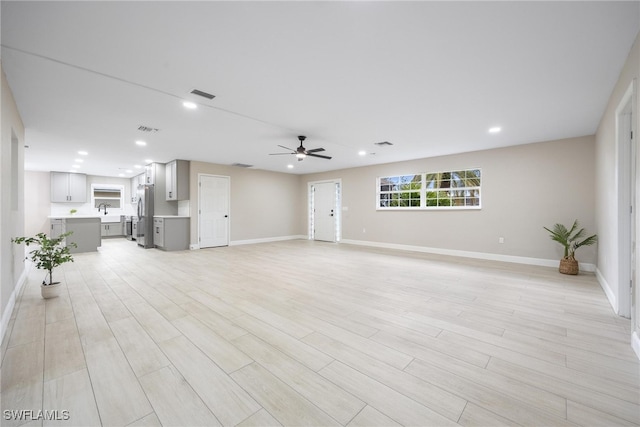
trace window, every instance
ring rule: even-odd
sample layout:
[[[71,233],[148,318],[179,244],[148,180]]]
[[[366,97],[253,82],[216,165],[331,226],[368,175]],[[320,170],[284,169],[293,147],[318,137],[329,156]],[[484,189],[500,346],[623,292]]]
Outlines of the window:
[[[378,198],[377,209],[436,209],[440,208],[453,209],[481,209],[481,169],[476,169],[461,170],[383,177],[378,179],[377,194]]]
[[[106,204],[109,208],[116,209],[120,209],[123,204],[124,187],[121,185],[99,184],[92,184],[91,187],[92,190],[91,195],[94,208],[98,208],[102,204]]]
[[[404,175],[402,176],[397,176],[380,178],[379,183],[379,191],[380,207],[420,207],[422,180],[421,175]]]

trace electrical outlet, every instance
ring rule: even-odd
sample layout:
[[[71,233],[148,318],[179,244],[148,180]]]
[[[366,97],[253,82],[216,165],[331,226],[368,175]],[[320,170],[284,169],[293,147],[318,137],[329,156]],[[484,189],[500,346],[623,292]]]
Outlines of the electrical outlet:
[[[504,237],[499,237],[498,242],[500,244],[504,244]]]

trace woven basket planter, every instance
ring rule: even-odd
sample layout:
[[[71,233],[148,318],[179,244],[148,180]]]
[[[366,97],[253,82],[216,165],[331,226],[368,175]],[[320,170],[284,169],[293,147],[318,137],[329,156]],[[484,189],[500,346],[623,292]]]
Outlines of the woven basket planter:
[[[567,257],[560,260],[559,272],[563,274],[573,275],[577,275],[579,271],[579,266],[578,262],[575,258],[571,258]]]

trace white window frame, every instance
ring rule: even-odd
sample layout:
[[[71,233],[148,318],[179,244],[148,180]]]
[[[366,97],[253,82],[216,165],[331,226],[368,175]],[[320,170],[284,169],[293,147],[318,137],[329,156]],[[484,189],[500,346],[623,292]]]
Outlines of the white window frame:
[[[120,210],[124,209],[124,185],[112,184],[103,184],[91,183],[91,205],[93,208],[97,208],[96,203],[96,199],[106,203],[111,201],[115,202],[118,201],[118,207],[114,206],[110,206],[109,209]],[[103,197],[95,198],[95,191],[111,191],[120,193],[120,196],[115,198],[107,197]]]
[[[406,210],[410,211],[421,210],[478,210],[482,209],[482,168],[465,168],[463,169],[452,169],[443,171],[407,174],[400,174],[383,176],[376,179],[376,210],[386,211],[393,210]],[[381,198],[381,194],[388,193],[385,191],[381,191],[381,180],[405,177],[408,176],[420,176],[420,182],[419,189],[412,189],[401,192],[420,192],[420,202],[419,206],[380,206]],[[427,188],[427,175],[449,173],[457,171],[479,171],[480,185],[477,186],[463,187],[437,188],[433,189]],[[455,190],[470,191],[478,191],[478,205],[450,206],[427,206],[427,192],[432,191],[457,191]],[[390,191],[390,194],[402,191]]]

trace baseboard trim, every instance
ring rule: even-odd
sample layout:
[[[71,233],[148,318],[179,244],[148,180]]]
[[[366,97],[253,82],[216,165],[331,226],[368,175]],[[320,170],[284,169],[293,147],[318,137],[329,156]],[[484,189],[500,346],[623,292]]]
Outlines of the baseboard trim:
[[[616,294],[611,287],[599,269],[596,269],[596,277],[598,282],[603,290],[613,309],[615,313],[619,315],[619,309],[618,300]]]
[[[27,268],[25,268],[20,276],[14,289],[10,296],[7,306],[3,308],[3,312],[1,321],[0,326],[0,342],[3,341],[17,300],[17,298],[26,282],[27,276]]]
[[[266,243],[282,241],[291,240],[306,239],[306,236],[302,235],[293,235],[289,236],[281,236],[265,238],[255,239],[239,240],[231,241],[229,245],[232,246],[244,245],[253,244]]]
[[[559,267],[559,260],[555,260],[526,257],[507,255],[488,253],[437,248],[399,244],[343,239],[341,243],[373,247],[411,251],[469,258],[513,263],[549,267]],[[596,266],[590,263],[580,263],[579,265],[581,270],[587,272],[595,272]]]

